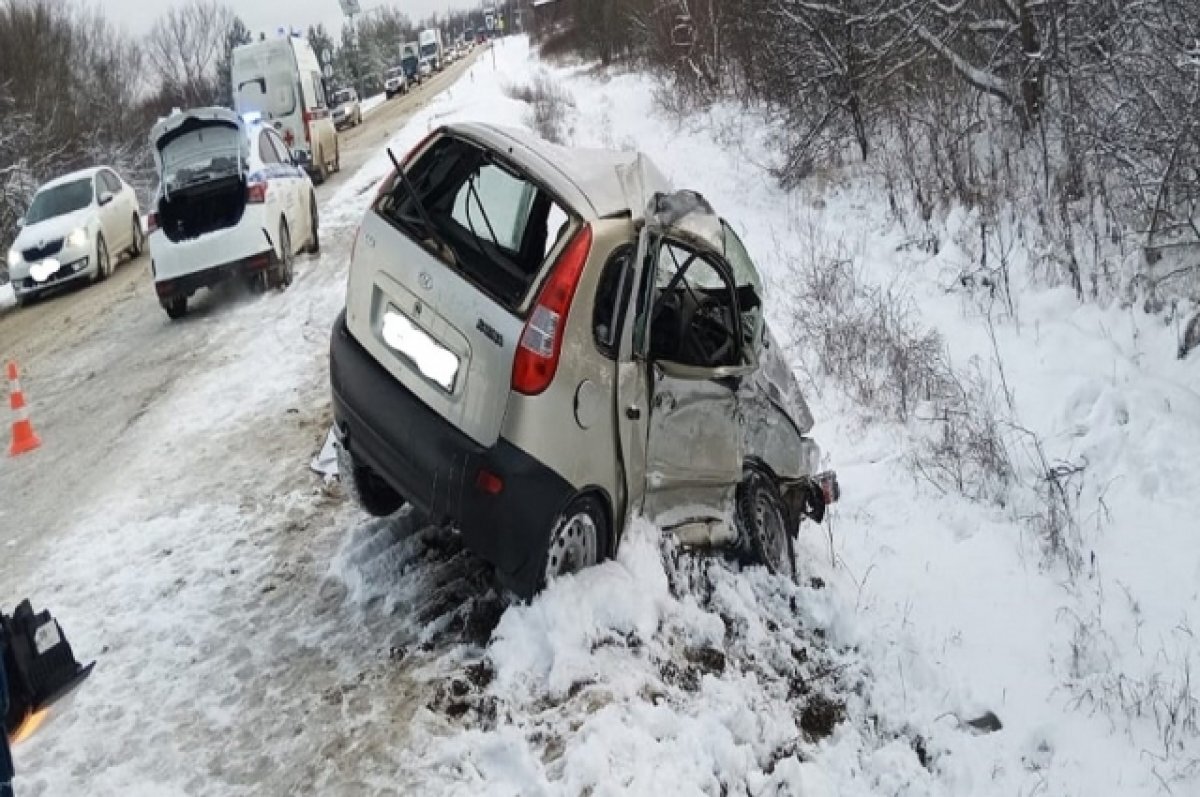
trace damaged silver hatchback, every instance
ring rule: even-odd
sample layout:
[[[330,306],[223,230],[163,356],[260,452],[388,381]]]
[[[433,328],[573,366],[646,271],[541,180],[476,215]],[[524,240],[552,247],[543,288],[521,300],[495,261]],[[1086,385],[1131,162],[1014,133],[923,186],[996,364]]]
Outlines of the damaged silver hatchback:
[[[470,548],[494,565],[502,584],[527,597],[552,580],[613,556],[632,517],[642,514],[689,545],[722,546],[779,574],[795,574],[794,539],[804,518],[820,521],[839,493],[835,474],[818,472],[820,449],[808,436],[814,422],[780,347],[765,324],[761,278],[739,237],[699,193],[674,190],[646,158],[635,153],[566,149],[521,132],[476,123],[440,128],[397,164],[361,223],[352,258],[346,309],[336,322],[331,343],[331,375],[341,471],[350,491],[368,512],[386,516],[408,502],[435,521],[456,525]]]

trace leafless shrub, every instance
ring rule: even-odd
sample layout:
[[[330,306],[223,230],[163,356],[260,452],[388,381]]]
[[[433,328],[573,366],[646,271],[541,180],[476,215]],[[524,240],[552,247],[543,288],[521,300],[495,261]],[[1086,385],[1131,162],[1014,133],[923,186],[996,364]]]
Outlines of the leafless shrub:
[[[541,72],[534,77],[532,84],[508,85],[505,90],[508,96],[528,104],[527,121],[537,134],[548,141],[560,144],[565,143],[569,133],[568,125],[569,111],[575,108],[574,98],[545,72]]]

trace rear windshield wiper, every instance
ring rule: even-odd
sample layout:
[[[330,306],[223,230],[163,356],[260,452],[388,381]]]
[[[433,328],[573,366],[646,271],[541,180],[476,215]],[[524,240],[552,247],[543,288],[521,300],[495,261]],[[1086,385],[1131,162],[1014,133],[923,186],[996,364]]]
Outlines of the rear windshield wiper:
[[[409,194],[425,228],[428,235],[439,248],[443,256],[448,253],[452,263],[457,265],[458,258],[455,249],[446,242],[435,226],[416,188],[408,177],[406,172],[390,148],[388,148],[387,153],[397,173],[398,178]]]

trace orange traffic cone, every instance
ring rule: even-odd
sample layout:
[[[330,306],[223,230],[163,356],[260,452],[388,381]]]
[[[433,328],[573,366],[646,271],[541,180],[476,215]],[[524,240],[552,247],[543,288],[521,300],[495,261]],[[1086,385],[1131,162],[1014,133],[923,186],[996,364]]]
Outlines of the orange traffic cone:
[[[34,431],[28,416],[28,411],[24,396],[19,383],[19,371],[16,362],[8,362],[7,373],[10,385],[10,405],[15,415],[12,428],[12,440],[8,455],[14,457],[35,450],[42,444]]]

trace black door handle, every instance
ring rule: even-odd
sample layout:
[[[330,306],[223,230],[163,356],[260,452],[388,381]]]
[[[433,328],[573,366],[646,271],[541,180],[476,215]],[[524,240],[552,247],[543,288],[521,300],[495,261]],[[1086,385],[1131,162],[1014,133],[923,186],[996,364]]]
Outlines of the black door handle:
[[[641,411],[639,407],[632,404],[631,406],[627,407],[625,411],[626,416],[629,420],[634,421],[640,420],[641,416]]]

